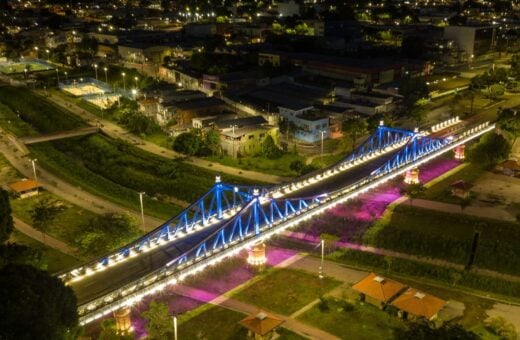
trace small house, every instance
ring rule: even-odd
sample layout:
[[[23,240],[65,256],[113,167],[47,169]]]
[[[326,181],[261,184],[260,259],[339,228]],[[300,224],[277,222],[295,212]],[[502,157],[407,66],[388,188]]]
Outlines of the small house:
[[[464,199],[465,199],[469,198],[470,192],[470,190],[472,186],[466,182],[462,180],[458,180],[458,181],[452,183],[451,186],[451,192],[452,196],[458,197]]]
[[[439,311],[446,305],[446,301],[429,294],[421,292],[414,288],[408,288],[405,292],[396,298],[391,304],[399,310],[399,315],[404,319],[414,320],[423,318],[429,321],[434,320],[437,316]]]
[[[25,179],[20,181],[11,183],[8,185],[11,191],[18,197],[22,199],[34,196],[38,194],[38,191],[41,186],[38,182],[30,179]]]
[[[381,276],[371,272],[369,275],[351,287],[352,289],[360,293],[360,300],[365,301],[382,309],[398,295],[402,291],[406,288],[404,285],[400,283]]]
[[[277,336],[276,335],[275,331],[277,327],[281,325],[284,321],[266,313],[267,312],[260,311],[256,314],[248,316],[239,322],[240,324],[248,329],[248,339],[262,340],[273,339]]]

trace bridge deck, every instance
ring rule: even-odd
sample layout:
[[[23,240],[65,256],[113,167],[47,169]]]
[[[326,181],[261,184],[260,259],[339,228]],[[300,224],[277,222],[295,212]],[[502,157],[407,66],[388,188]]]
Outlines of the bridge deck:
[[[77,281],[69,282],[69,286],[74,290],[78,299],[78,304],[80,305],[120,287],[130,283],[157,269],[161,268],[175,258],[187,251],[221,226],[226,221],[222,221],[181,239],[152,249],[144,253],[98,272],[94,275],[86,276]],[[317,195],[346,187],[367,176],[372,171],[390,159],[398,150],[382,155],[371,160],[328,178],[292,192],[283,197],[303,197]]]

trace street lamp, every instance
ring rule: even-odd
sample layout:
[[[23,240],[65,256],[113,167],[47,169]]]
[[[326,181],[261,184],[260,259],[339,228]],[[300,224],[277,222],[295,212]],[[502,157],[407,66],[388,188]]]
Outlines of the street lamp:
[[[95,64],[93,66],[95,69],[95,75],[97,81],[98,79],[98,66],[99,65]]]
[[[64,73],[66,78],[66,82],[68,82],[68,74],[66,70]]]
[[[141,215],[143,230],[145,227],[145,221],[144,212],[143,199],[143,195],[147,194],[144,192],[139,192],[140,199]]]
[[[59,80],[59,70],[60,69],[56,68],[57,79],[57,83],[59,87],[60,78]]]
[[[135,83],[135,87],[137,90],[138,86],[138,77],[136,77],[138,76],[134,77]]]
[[[126,91],[126,77],[125,79],[126,73],[124,72],[122,72],[123,81],[124,85],[124,91]]]
[[[104,67],[105,77],[106,82],[108,85],[108,78],[107,74],[108,68],[106,67]]]
[[[36,158],[34,159],[30,159],[31,163],[32,163],[33,173],[33,177],[36,182],[37,180],[36,164],[37,160]]]
[[[178,340],[177,333],[177,317],[175,316],[171,317],[173,318],[174,334],[174,340]]]
[[[323,239],[320,241],[321,245],[321,264],[319,268],[319,276],[321,288],[321,290],[320,294],[322,294],[323,290],[323,286],[324,270],[324,250],[325,240]]]
[[[47,54],[47,59],[49,62],[50,58],[50,50],[48,49],[45,50]]]
[[[34,48],[35,52],[36,50],[37,55],[37,59],[39,59],[39,49],[36,45]]]

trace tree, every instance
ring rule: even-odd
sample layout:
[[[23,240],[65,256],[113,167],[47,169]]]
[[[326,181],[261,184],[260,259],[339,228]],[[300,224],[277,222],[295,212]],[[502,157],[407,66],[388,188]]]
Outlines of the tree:
[[[218,131],[214,130],[210,130],[206,133],[204,143],[204,148],[207,149],[210,154],[213,155],[219,154],[221,149],[220,144],[220,135]]]
[[[500,316],[496,316],[488,319],[485,322],[486,328],[490,330],[493,333],[498,336],[502,339],[509,340],[516,340],[517,336],[515,328],[513,324],[507,322],[504,318]]]
[[[292,161],[289,166],[291,170],[295,172],[299,175],[303,174],[302,173],[302,171],[305,165],[303,161],[299,160],[294,160],[296,161]]]
[[[0,321],[0,339],[57,339],[75,339],[79,332],[77,309],[77,300],[71,288],[66,286],[60,279],[45,272],[26,265],[8,265],[0,270]]]
[[[350,136],[352,145],[352,149],[354,149],[358,137],[366,133],[368,126],[366,120],[360,117],[353,117],[343,121],[342,126],[342,132],[346,135]]]
[[[38,202],[30,212],[33,227],[41,232],[43,236],[43,242],[45,245],[45,237],[47,230],[51,223],[55,220],[59,213],[60,213],[64,210],[64,206],[56,200],[51,198],[45,198],[38,201]]]
[[[115,319],[106,319],[101,322],[101,331],[97,339],[100,340],[133,340],[136,336],[133,334],[124,335],[118,334],[115,323]]]
[[[424,186],[420,183],[414,183],[407,185],[405,193],[405,195],[409,198],[410,204],[411,207],[413,199],[420,197],[425,190]]]
[[[338,242],[340,238],[336,235],[326,233],[322,233],[321,235],[320,233],[320,240],[323,240],[327,249],[327,253],[330,253],[331,249],[331,246],[333,246]]]
[[[500,109],[498,112],[498,117],[497,122],[500,129],[505,132],[511,135],[513,141],[515,138],[520,136],[520,113],[516,110],[511,109],[507,108],[505,109]]]
[[[406,111],[408,116],[413,119],[417,122],[420,122],[424,118],[425,112],[420,103],[420,99],[428,98],[429,94],[428,86],[425,81],[419,78],[406,78],[402,80],[399,88],[399,92],[403,97],[403,106]]]
[[[511,150],[511,146],[507,139],[506,139],[501,135],[495,133],[491,133],[483,136],[479,142],[470,149],[467,156],[469,160],[486,168],[488,168],[508,158],[509,154]]]
[[[435,329],[430,327],[430,325],[426,322],[417,322],[415,323],[411,323],[408,328],[398,329],[395,332],[395,338],[402,340],[432,340],[436,339],[449,340],[476,340],[480,338],[475,333],[466,330],[459,324],[445,324],[439,328]]]
[[[0,268],[1,268],[9,264],[30,265],[39,269],[44,270],[48,267],[43,259],[42,251],[39,249],[13,243],[8,243],[6,244],[0,245]]]
[[[170,316],[168,307],[165,303],[153,301],[149,304],[149,309],[141,314],[143,318],[147,320],[146,330],[148,335],[148,339],[155,340],[153,339],[159,340],[168,339],[172,337],[174,330],[172,320]]]
[[[107,213],[97,216],[89,220],[82,228],[82,233],[77,235],[75,241],[85,254],[94,255],[99,255],[122,246],[127,243],[134,240],[140,233],[138,224],[129,214],[110,213]]]
[[[186,154],[190,156],[196,155],[199,151],[201,146],[201,142],[200,137],[193,133],[187,132],[188,133],[183,133],[178,136],[175,140],[173,144],[173,149],[178,152]]]
[[[276,159],[280,157],[281,157],[281,151],[275,143],[273,138],[271,135],[267,134],[267,135],[262,143],[262,154],[266,157],[270,159]]]
[[[8,192],[0,188],[0,243],[3,243],[9,239],[12,232],[14,228],[13,220],[11,214],[11,209],[9,200],[9,196]]]

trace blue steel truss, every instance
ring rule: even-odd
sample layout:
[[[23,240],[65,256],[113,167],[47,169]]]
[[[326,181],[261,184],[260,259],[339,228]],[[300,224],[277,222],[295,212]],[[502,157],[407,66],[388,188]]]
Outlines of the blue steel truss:
[[[403,143],[412,138],[415,134],[414,132],[402,129],[384,126],[383,124],[380,124],[375,132],[369,137],[353,152],[341,162],[350,162],[360,158],[368,156],[375,152],[380,151],[390,146]]]
[[[380,167],[372,172],[370,176],[378,176],[386,174],[396,169],[415,161],[420,158],[440,149],[451,142],[451,138],[435,138],[419,134],[415,134],[412,139],[397,152],[393,157]]]
[[[157,228],[129,244],[84,266],[86,268],[93,264],[108,265],[111,260],[130,256],[132,251],[139,252],[146,246],[154,242],[167,241],[175,238],[183,233],[188,233],[195,228],[202,228],[210,224],[214,221],[229,218],[226,214],[234,209],[238,210],[244,205],[251,201],[255,195],[264,194],[267,192],[267,188],[255,188],[248,186],[235,186],[220,182],[220,176],[217,176],[216,182],[206,193],[176,216],[168,220]]]
[[[194,246],[188,251],[169,262],[167,266],[173,266],[177,267],[189,263],[196,262],[235,243],[256,237],[275,224],[300,213],[318,204],[328,196],[323,195],[307,198],[283,199],[277,199],[255,195],[255,197],[238,212],[234,217],[229,220],[217,230]]]

